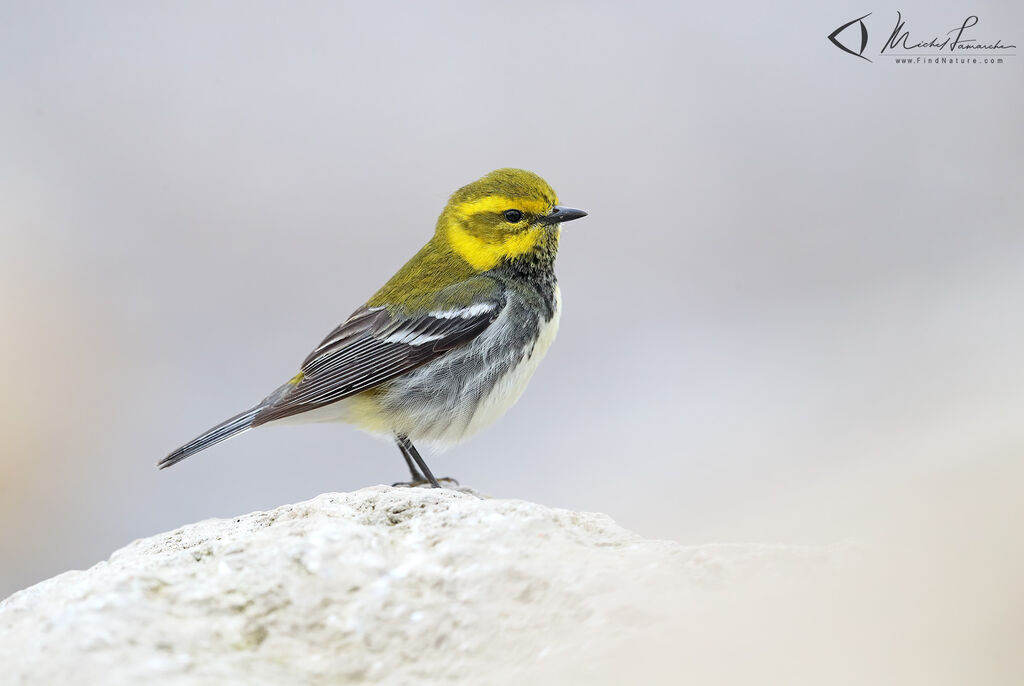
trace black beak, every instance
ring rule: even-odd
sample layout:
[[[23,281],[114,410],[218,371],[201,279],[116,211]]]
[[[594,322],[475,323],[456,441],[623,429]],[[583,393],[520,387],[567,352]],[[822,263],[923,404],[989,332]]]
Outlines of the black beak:
[[[587,216],[588,212],[581,210],[563,206],[555,205],[549,214],[541,218],[541,223],[551,225],[570,221]]]

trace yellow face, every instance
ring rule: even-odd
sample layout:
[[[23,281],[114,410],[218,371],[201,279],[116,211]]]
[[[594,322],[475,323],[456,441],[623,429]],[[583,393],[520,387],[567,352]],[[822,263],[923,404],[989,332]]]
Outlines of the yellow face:
[[[556,253],[561,223],[585,216],[586,212],[558,205],[555,193],[545,181],[531,172],[515,169],[499,169],[455,192],[439,218],[435,234],[430,241],[366,302],[369,307],[398,308],[410,313],[417,308],[435,308],[437,293],[450,291],[450,286],[477,273],[494,269],[511,261],[521,260],[520,273],[527,269],[540,270],[552,268]],[[465,303],[456,302],[448,303],[461,306],[472,301],[473,291],[467,290],[455,295],[449,293],[449,299],[467,298]]]
[[[499,169],[457,191],[451,198],[439,221],[438,230],[456,253],[462,257],[475,269],[483,271],[496,267],[503,261],[529,253],[542,245],[556,249],[560,223],[582,215],[558,214],[557,196],[545,181],[532,172],[516,169]]]

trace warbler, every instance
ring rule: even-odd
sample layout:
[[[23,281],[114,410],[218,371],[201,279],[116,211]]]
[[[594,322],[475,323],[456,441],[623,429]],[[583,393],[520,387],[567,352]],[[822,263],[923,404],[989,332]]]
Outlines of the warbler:
[[[495,421],[517,401],[556,335],[562,302],[554,271],[561,224],[588,215],[585,211],[560,205],[554,191],[540,176],[526,170],[507,168],[492,172],[454,192],[437,221],[433,237],[366,302],[333,331],[305,359],[296,375],[253,407],[216,426],[169,454],[157,464],[161,470],[228,438],[260,425],[332,421],[344,422],[395,441],[411,473],[410,485],[441,487],[414,444],[422,440],[441,447],[458,443]]]

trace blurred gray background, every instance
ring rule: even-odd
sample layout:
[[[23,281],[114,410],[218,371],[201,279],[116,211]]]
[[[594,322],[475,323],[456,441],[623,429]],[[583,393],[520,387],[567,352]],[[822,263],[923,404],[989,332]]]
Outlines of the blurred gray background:
[[[901,522],[960,521],[962,508],[1019,492],[1024,434],[1024,244],[1021,157],[1024,152],[1024,56],[999,65],[905,66],[845,56],[824,39],[838,25],[871,10],[872,53],[900,10],[923,39],[979,14],[978,36],[1024,43],[1024,13],[1018,3],[905,2],[888,7],[850,3],[460,3],[1,3],[0,8],[0,355],[6,380],[0,406],[0,597],[63,570],[91,565],[130,540],[208,517],[222,517],[406,477],[396,448],[341,425],[260,429],[159,473],[155,461],[202,430],[253,403],[295,372],[306,353],[426,241],[450,192],[499,166],[522,166],[545,176],[565,202],[591,215],[565,227],[558,269],[565,302],[560,335],[521,402],[495,427],[430,461],[434,471],[493,495],[606,513],[645,536],[692,542],[749,540],[822,542],[867,537]],[[938,484],[963,497],[922,505],[910,497]],[[1007,540],[1021,538],[1007,515]]]

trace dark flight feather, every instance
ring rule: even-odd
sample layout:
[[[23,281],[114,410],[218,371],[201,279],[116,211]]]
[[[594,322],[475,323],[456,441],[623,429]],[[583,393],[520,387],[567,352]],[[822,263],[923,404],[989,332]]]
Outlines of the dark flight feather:
[[[505,301],[499,296],[450,310],[438,310],[412,317],[392,314],[385,308],[360,308],[343,324],[333,331],[303,363],[301,380],[258,413],[250,425],[256,426],[311,410],[335,402],[391,380],[441,356],[446,352],[470,341],[481,333],[498,317]]]

